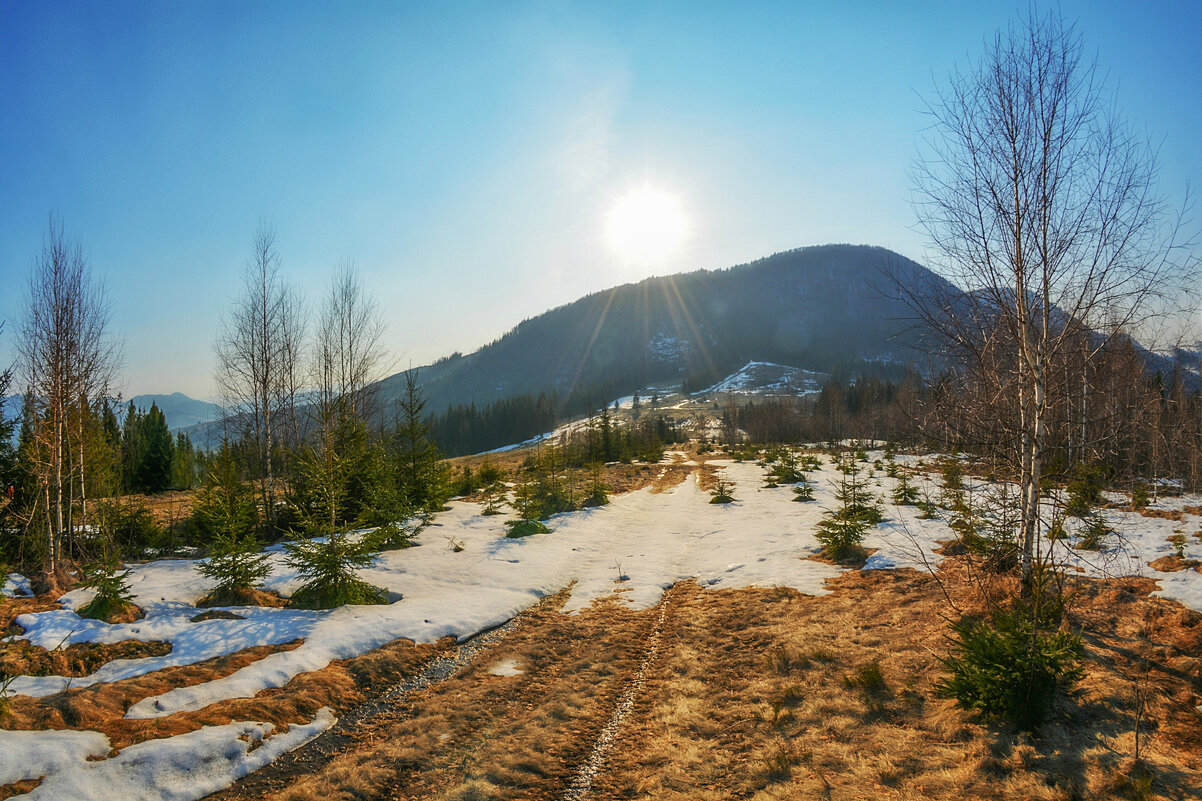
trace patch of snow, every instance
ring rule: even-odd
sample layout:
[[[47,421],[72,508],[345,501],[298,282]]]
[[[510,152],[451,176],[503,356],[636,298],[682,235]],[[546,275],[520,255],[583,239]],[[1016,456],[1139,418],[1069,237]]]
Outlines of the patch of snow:
[[[95,761],[80,758],[72,761],[69,768],[51,772],[38,787],[24,797],[32,800],[103,799],[121,798],[125,801],[194,801],[228,786],[234,781],[264,766],[282,754],[311,740],[336,721],[329,707],[323,707],[309,724],[292,724],[286,732],[274,733],[276,727],[271,723],[237,722],[219,726],[210,726],[175,737],[147,741],[127,747],[111,758]],[[68,734],[64,732],[32,732],[39,736]],[[45,745],[52,751],[56,743],[47,738]],[[93,733],[103,741],[107,752],[107,739],[97,733]],[[71,756],[80,755],[79,748]]]
[[[56,773],[80,770],[87,764],[87,758],[105,756],[111,749],[108,738],[99,732],[89,731],[14,731],[0,730],[0,752],[5,756],[0,761],[0,785],[29,780],[34,780]]]
[[[647,348],[650,355],[655,360],[668,362],[681,360],[687,355],[690,349],[690,343],[675,336],[662,333],[657,333],[648,343]]]
[[[15,572],[8,574],[2,586],[0,586],[0,594],[7,597],[22,596],[32,596],[33,594],[30,580],[24,576]]]
[[[819,373],[769,362],[750,361],[736,372],[702,391],[697,395],[730,394],[811,394],[820,391]]]

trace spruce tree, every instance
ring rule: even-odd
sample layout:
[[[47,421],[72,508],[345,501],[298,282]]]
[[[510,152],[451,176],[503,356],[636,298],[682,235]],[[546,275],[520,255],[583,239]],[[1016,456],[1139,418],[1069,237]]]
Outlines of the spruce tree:
[[[164,416],[155,403],[141,420],[143,450],[136,474],[136,484],[138,489],[148,494],[156,494],[168,490],[172,484],[172,470],[175,446]]]
[[[259,550],[253,531],[255,520],[255,503],[250,489],[243,480],[242,471],[235,454],[227,442],[223,442],[212,462],[194,506],[194,516],[208,543],[209,558],[197,564],[197,570],[203,575],[216,581],[217,585],[212,592],[199,602],[198,606],[218,606],[241,605],[250,601],[248,591],[263,581],[270,572],[268,557]]]
[[[121,436],[122,462],[121,471],[121,482],[123,491],[127,493],[137,492],[139,488],[139,473],[144,453],[143,428],[141,424],[142,414],[130,400],[122,423]]]
[[[440,511],[448,495],[448,480],[437,446],[429,435],[429,428],[423,417],[425,405],[415,369],[405,373],[405,389],[398,403],[399,418],[391,439],[399,492],[406,504],[411,508],[429,511]]]

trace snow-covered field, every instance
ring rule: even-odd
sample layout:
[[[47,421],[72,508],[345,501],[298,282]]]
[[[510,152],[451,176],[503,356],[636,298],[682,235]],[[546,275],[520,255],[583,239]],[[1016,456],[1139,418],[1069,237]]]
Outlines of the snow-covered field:
[[[319,612],[260,608],[236,608],[245,619],[189,622],[199,612],[193,605],[211,586],[186,559],[133,566],[130,586],[147,617],[131,624],[112,625],[81,619],[73,612],[91,598],[84,589],[63,596],[64,609],[18,617],[29,641],[50,649],[78,642],[165,641],[173,645],[168,656],[112,662],[86,678],[17,677],[8,692],[39,696],[91,683],[112,681],[176,665],[190,664],[252,646],[304,639],[301,647],[271,655],[224,678],[142,700],[128,709],[127,718],[158,717],[285,685],[292,677],[366,652],[402,637],[428,643],[448,634],[463,638],[499,624],[546,596],[571,585],[568,613],[607,597],[636,608],[653,607],[672,583],[691,578],[706,587],[782,586],[817,595],[825,594],[824,582],[844,569],[805,558],[820,550],[813,531],[825,508],[833,507],[834,470],[827,459],[822,469],[811,473],[816,501],[797,504],[789,487],[763,488],[764,470],[754,464],[716,462],[735,486],[735,504],[714,506],[693,479],[659,495],[647,489],[614,498],[609,506],[562,515],[550,521],[552,532],[521,539],[506,539],[502,517],[482,517],[478,505],[456,502],[419,536],[420,547],[385,553],[362,576],[400,599],[387,606],[351,607]],[[33,798],[198,798],[228,784],[334,723],[326,710],[313,721],[273,736],[271,724],[240,722],[132,746],[107,759],[108,741],[98,733],[0,731],[0,784],[46,775]],[[1108,538],[1109,551],[1079,552],[1057,542],[1060,556],[1087,575],[1144,574],[1160,579],[1161,594],[1202,610],[1202,575],[1193,570],[1159,574],[1146,564],[1174,551],[1167,538],[1179,528],[1187,534],[1186,557],[1202,559],[1202,542],[1192,536],[1202,519],[1187,518],[1188,524],[1107,510],[1107,519],[1119,534]],[[954,536],[942,520],[919,520],[918,509],[885,504],[887,520],[872,531],[864,546],[876,549],[865,568],[931,567],[940,561],[933,548]],[[301,583],[276,550],[267,587],[289,595]],[[894,482],[878,472],[867,486],[887,499]],[[1202,504],[1199,498],[1183,498],[1164,505]],[[459,553],[449,548],[449,537],[464,545]]]

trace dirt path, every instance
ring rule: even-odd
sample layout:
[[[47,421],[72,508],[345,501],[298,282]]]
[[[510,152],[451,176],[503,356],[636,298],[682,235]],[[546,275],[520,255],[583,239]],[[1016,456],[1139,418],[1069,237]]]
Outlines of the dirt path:
[[[506,626],[465,643],[427,667],[420,676],[366,706],[344,715],[335,729],[211,799],[490,798],[502,787],[504,797],[531,799],[587,799],[592,780],[605,761],[627,715],[638,701],[646,672],[655,659],[673,617],[675,590],[669,590],[659,606],[635,613],[614,602],[603,602],[576,616],[559,613],[567,593],[530,611]]]

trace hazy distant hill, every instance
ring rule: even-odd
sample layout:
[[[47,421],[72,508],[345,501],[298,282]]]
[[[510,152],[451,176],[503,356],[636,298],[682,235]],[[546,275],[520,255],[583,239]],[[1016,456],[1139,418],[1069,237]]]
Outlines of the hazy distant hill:
[[[129,400],[141,411],[146,411],[155,403],[162,412],[169,429],[176,430],[203,423],[215,421],[220,418],[220,408],[215,404],[193,398],[177,392],[169,395],[151,394],[135,396]],[[121,408],[122,413],[127,404],[122,403]]]
[[[470,355],[456,355],[418,370],[430,411],[439,412],[454,404],[486,404],[514,395],[554,390],[562,399],[573,392],[611,398],[657,381],[680,380],[700,390],[753,360],[769,361],[821,372],[873,370],[898,373],[917,355],[908,347],[912,313],[895,298],[887,272],[898,275],[911,286],[948,284],[918,264],[886,249],[868,246],[830,245],[793,250],[733,268],[658,277],[596,293],[523,322],[499,339]],[[396,397],[404,383],[404,372],[381,382],[384,398]]]

